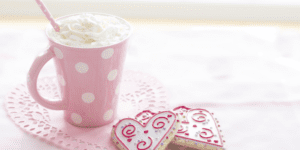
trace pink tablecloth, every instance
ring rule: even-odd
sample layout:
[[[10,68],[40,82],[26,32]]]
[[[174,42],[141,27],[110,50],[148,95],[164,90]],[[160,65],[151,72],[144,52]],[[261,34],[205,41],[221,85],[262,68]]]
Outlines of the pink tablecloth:
[[[205,108],[213,112],[220,122],[226,143],[225,147],[230,150],[264,150],[268,149],[277,150],[287,149],[292,150],[298,150],[297,143],[300,138],[300,61],[300,35],[296,32],[291,30],[285,31],[270,27],[194,27],[187,30],[176,31],[154,31],[150,30],[138,31],[132,36],[126,61],[125,69],[142,71],[152,75],[162,82],[169,92],[171,106],[183,104],[190,106]],[[16,85],[25,81],[27,72],[35,56],[42,50],[46,48],[48,43],[43,30],[26,30],[0,29],[0,96],[2,97]],[[0,149],[44,150],[53,150],[57,148],[48,145],[24,133],[10,121],[1,107],[0,112]],[[54,75],[53,62],[49,62],[42,71],[40,77]]]

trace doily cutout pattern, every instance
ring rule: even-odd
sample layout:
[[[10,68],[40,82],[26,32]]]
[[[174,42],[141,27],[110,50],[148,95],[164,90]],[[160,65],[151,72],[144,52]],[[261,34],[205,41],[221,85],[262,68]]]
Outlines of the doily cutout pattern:
[[[161,111],[169,109],[169,105],[166,91],[162,84],[158,80],[151,76],[141,72],[131,71],[124,71],[120,89],[119,100],[117,110],[117,119],[107,125],[95,128],[82,128],[74,126],[66,122],[63,118],[63,111],[57,111],[48,109],[38,104],[29,94],[26,84],[21,84],[17,86],[6,95],[4,103],[5,108],[9,117],[23,130],[37,138],[59,148],[74,150],[118,150],[112,143],[110,134],[112,126],[118,122],[118,120],[127,117],[134,118],[135,115],[142,110]],[[57,79],[56,77],[46,77],[38,80],[37,86],[39,92],[43,97],[56,100],[60,99],[60,94]]]

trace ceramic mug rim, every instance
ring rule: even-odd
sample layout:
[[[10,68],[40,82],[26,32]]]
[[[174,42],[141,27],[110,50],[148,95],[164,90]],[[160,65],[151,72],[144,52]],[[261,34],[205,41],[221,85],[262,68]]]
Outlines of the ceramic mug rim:
[[[113,45],[116,45],[125,41],[132,35],[132,27],[130,23],[124,19],[120,17],[113,15],[104,13],[94,12],[80,12],[82,13],[78,13],[66,15],[60,17],[56,19],[55,20],[55,21],[66,18],[73,16],[74,16],[82,14],[92,14],[108,16],[114,17],[123,21],[129,26],[129,32],[127,36],[127,37],[122,40],[117,42],[117,43],[110,44],[105,46],[91,47],[76,47],[59,43],[55,41],[51,38],[49,36],[47,31],[54,27],[52,27],[50,23],[46,26],[45,33],[49,41],[50,41],[59,45],[61,45],[69,48],[84,49],[97,49],[102,48],[109,47]]]

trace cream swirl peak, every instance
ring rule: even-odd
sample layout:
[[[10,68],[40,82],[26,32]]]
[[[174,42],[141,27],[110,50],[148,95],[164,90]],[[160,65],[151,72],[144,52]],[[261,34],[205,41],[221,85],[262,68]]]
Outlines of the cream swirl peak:
[[[130,30],[130,25],[126,21],[116,17],[108,15],[102,14],[83,13],[77,15],[64,18],[57,20],[57,22],[60,28],[60,32],[55,31],[52,26],[48,26],[47,33],[51,39],[58,43],[69,46],[76,47],[80,47],[89,48],[106,46],[117,43],[123,40],[128,37]]]

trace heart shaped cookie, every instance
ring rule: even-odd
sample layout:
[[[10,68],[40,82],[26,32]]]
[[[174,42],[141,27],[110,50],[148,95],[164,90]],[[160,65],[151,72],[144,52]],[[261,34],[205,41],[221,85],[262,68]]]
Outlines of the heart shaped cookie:
[[[218,127],[220,127],[217,120],[213,118],[213,114],[208,111],[204,109],[196,108],[198,109],[192,109],[184,106],[180,106],[173,109],[173,111],[180,120],[182,120],[180,127],[177,132],[174,139],[173,138],[172,143],[181,145],[193,148],[204,150],[224,150],[222,136]],[[144,123],[148,121],[147,119],[154,115],[156,113],[147,110],[140,113],[135,117],[139,122]]]
[[[217,120],[213,118],[212,113],[204,109],[199,108],[193,109],[184,106],[180,106],[173,109],[177,116],[182,119],[182,122],[176,136],[172,142],[176,144],[187,146],[193,148],[204,150],[224,150],[223,145],[222,135],[221,135],[219,130],[218,127],[220,127]]]
[[[180,120],[178,120],[176,114],[170,111],[165,111],[157,113],[158,114],[153,113],[151,117],[147,118],[147,120],[142,123],[136,120],[131,118],[127,118],[120,120],[117,124],[113,126],[112,133],[112,137],[113,141],[118,148],[122,150],[164,150],[167,145],[171,142],[175,135],[178,129],[180,124]]]

